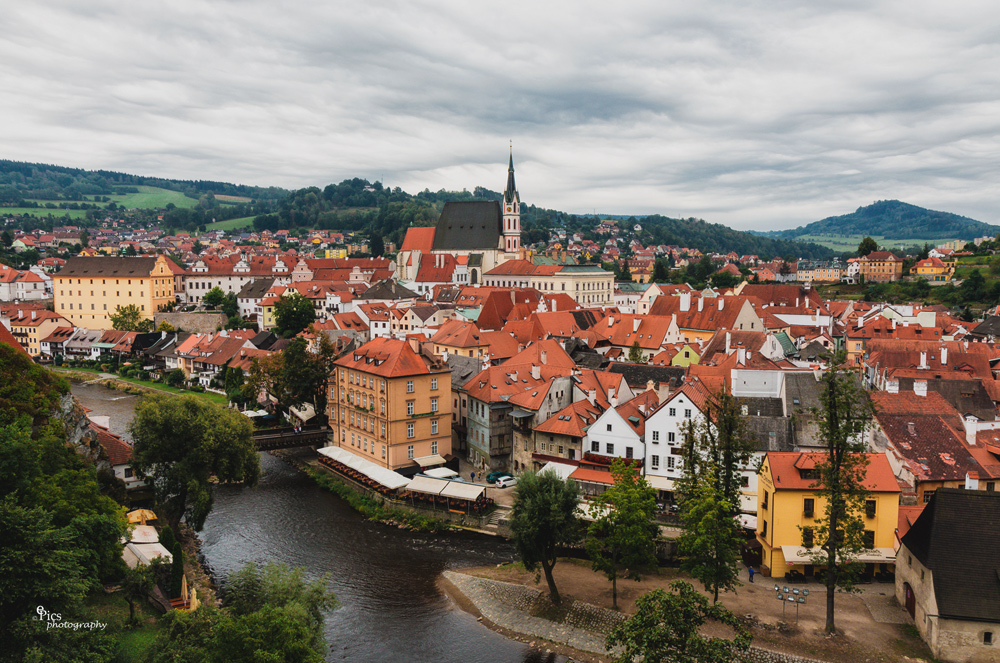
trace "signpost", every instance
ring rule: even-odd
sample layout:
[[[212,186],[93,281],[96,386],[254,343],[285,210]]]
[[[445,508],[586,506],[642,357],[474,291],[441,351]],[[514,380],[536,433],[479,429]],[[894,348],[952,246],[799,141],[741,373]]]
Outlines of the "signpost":
[[[790,590],[787,586],[782,587],[776,584],[774,586],[777,599],[782,602],[783,607],[782,612],[783,621],[785,617],[785,606],[789,603],[794,603],[796,608],[796,623],[798,623],[798,618],[799,606],[806,603],[806,598],[810,593],[808,589],[802,589],[794,588]]]

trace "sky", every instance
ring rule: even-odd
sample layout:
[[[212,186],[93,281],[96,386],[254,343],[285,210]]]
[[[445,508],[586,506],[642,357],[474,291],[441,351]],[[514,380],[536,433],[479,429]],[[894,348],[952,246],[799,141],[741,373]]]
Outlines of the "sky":
[[[422,2],[270,0],[145,2],[34,0],[6,4],[0,40],[0,158],[180,179],[204,179],[297,189],[361,177],[414,193],[422,190],[503,189],[511,145],[522,202],[570,212],[696,217],[742,229],[767,230],[794,227],[889,198],[1000,224],[1000,6],[993,2],[856,1],[570,2]]]

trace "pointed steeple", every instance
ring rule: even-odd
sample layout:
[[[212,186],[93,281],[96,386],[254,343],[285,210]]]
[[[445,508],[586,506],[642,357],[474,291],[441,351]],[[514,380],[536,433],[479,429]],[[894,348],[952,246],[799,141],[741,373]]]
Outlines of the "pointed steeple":
[[[507,203],[514,202],[517,197],[514,175],[514,170],[512,158],[512,146],[509,161],[508,177],[506,190],[504,194],[504,202]]]

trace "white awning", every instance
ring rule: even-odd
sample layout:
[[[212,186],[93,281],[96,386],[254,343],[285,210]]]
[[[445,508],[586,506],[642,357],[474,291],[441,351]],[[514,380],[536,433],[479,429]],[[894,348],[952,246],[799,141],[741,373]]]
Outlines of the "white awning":
[[[172,561],[172,554],[161,543],[147,543],[139,544],[130,542],[126,545],[122,555],[123,559],[129,567],[134,569],[139,565],[149,565],[155,559],[160,557],[164,558],[168,561]]]
[[[318,450],[319,453],[353,469],[373,480],[390,489],[397,489],[407,485],[410,480],[398,473],[387,469],[360,457],[341,447],[330,446]]]
[[[130,541],[134,543],[141,544],[157,543],[159,540],[158,534],[153,526],[145,525],[136,525],[131,532]]]
[[[550,461],[537,472],[540,474],[547,472],[554,472],[560,479],[565,480],[577,469],[578,466]]]
[[[440,494],[445,497],[474,501],[480,497],[485,491],[486,487],[482,485],[453,481],[448,481],[446,485],[442,490]]]
[[[652,488],[663,491],[674,491],[675,489],[674,481],[666,477],[651,475],[646,475],[645,478]]]
[[[315,416],[315,412],[314,407],[310,404],[305,404],[300,408],[290,407],[290,412],[303,422],[307,421]]]
[[[407,484],[406,489],[410,491],[436,495],[441,494],[441,492],[449,482],[441,479],[437,479],[425,476],[416,476]]]
[[[756,530],[757,526],[757,515],[739,514],[740,523],[742,528],[748,530]]]
[[[820,547],[806,548],[799,546],[781,546],[782,554],[786,563],[790,565],[801,564],[813,564],[817,563],[812,555],[823,552]],[[863,551],[857,555],[850,556],[852,560],[865,563],[895,563],[896,559],[895,551],[891,548],[878,548]]]
[[[747,514],[756,514],[758,507],[758,499],[756,494],[750,494],[742,493],[740,496],[740,510]]]
[[[432,477],[442,479],[446,479],[459,476],[459,473],[447,467],[439,467],[435,468],[429,469],[423,473]]]
[[[437,454],[433,454],[427,456],[419,457],[414,459],[422,468],[443,465],[447,462],[443,457]]]

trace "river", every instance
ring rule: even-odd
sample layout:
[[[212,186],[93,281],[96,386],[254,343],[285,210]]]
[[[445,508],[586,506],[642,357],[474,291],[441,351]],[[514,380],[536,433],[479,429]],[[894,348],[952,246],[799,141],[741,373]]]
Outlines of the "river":
[[[252,561],[258,564],[273,562],[304,568],[309,579],[330,574],[330,586],[341,606],[326,616],[325,638],[329,647],[327,661],[396,661],[474,663],[554,663],[567,659],[508,639],[483,626],[440,591],[437,584],[441,571],[511,561],[517,557],[513,545],[502,539],[471,533],[428,534],[414,533],[364,520],[339,498],[324,490],[287,463],[268,454],[261,454],[262,478],[256,490],[229,486],[216,489],[214,507],[201,534],[203,556],[221,584],[232,570]],[[113,432],[123,433],[133,415],[136,398],[95,385],[73,385],[73,394],[96,415],[110,415]]]

